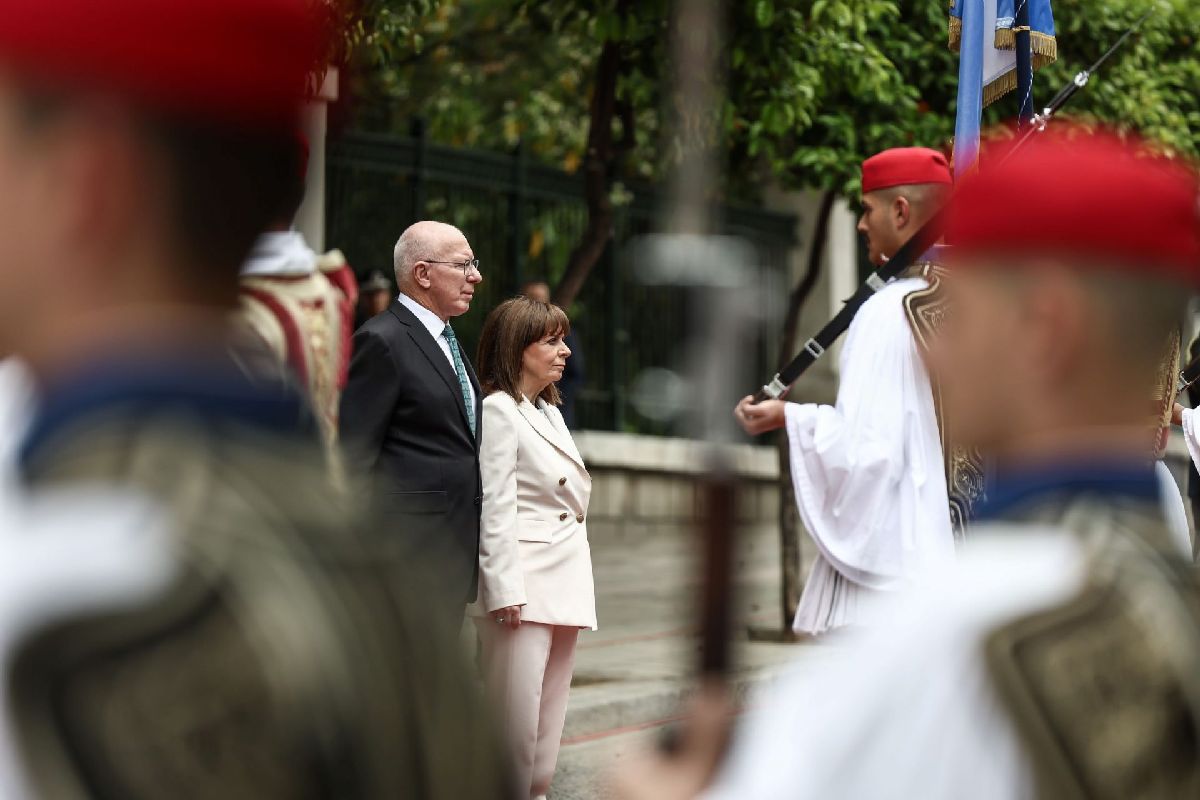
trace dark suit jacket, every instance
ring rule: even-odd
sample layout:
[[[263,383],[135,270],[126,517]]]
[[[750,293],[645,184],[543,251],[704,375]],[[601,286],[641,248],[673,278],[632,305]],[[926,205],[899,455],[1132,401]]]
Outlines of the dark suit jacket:
[[[448,596],[473,601],[477,584],[481,486],[477,437],[471,433],[460,385],[446,354],[414,314],[396,300],[387,311],[367,321],[353,336],[353,353],[340,409],[340,435],[349,472],[369,479],[375,502],[389,524],[397,546],[426,561],[443,579]],[[465,353],[464,362],[475,393],[475,420],[482,420],[482,391]]]

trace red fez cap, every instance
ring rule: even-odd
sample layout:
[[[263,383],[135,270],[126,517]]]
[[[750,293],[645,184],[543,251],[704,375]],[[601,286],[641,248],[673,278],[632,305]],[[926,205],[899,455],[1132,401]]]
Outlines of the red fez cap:
[[[928,184],[940,184],[951,185],[953,181],[947,160],[942,153],[928,148],[913,147],[888,149],[868,159],[862,163],[862,190],[864,194],[880,189],[903,185]]]
[[[145,106],[222,123],[253,124],[295,123],[295,114],[303,100],[309,71],[318,63],[324,45],[322,26],[309,0],[21,0],[0,0],[0,61],[23,75],[71,87],[86,87],[115,92]]]
[[[1188,283],[1200,283],[1200,180],[1194,170],[1180,161],[1152,152],[1139,140],[1123,140],[1110,133],[1063,129],[1042,133],[1007,157],[1011,142],[987,149],[981,160],[982,168],[962,180],[948,210],[946,239],[954,255],[972,252],[1031,252],[1077,255],[1104,266],[1128,265]]]

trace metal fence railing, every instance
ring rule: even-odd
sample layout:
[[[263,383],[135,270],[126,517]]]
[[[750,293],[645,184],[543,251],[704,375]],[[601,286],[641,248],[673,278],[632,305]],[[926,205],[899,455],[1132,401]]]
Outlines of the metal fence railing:
[[[458,226],[467,234],[485,275],[471,311],[454,327],[471,353],[488,310],[527,280],[542,279],[554,285],[588,221],[580,177],[531,162],[520,148],[509,154],[459,149],[429,143],[417,123],[411,136],[351,132],[331,141],[328,157],[327,240],[341,249],[361,275],[374,268],[391,275],[391,251],[400,232],[416,219],[438,219]],[[678,367],[686,321],[682,296],[668,288],[644,286],[632,273],[623,245],[632,237],[656,230],[657,195],[651,186],[633,186],[627,203],[620,205],[614,240],[569,312],[585,353],[586,382],[576,404],[579,428],[664,434],[665,428],[630,406],[629,389],[638,374],[650,367]],[[722,214],[725,232],[745,237],[756,246],[762,282],[782,287],[790,251],[795,247],[795,217],[753,208],[725,207]],[[762,376],[775,371],[775,337],[765,336],[749,355]]]

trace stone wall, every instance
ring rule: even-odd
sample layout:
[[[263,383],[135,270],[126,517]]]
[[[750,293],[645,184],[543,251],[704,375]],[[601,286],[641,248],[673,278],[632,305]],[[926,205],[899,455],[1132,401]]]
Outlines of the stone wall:
[[[697,486],[704,467],[702,446],[692,440],[641,436],[629,434],[585,431],[575,434],[575,439],[593,477],[593,490],[589,515],[597,525],[591,529],[620,533],[629,525],[644,530],[695,523],[698,513]],[[777,454],[774,447],[739,445],[731,448],[737,473],[743,481],[740,514],[742,525],[777,527],[779,495]],[[1186,477],[1189,457],[1180,432],[1173,430],[1166,458],[1186,500]],[[806,536],[801,545],[806,567],[813,549]]]
[[[692,440],[586,431],[575,434],[576,442],[593,477],[593,489],[589,515],[596,522],[617,523],[684,523],[694,521],[699,512],[696,487],[704,469],[703,447]],[[731,448],[736,471],[744,483],[739,509],[743,522],[772,524],[778,515],[778,468],[776,451],[770,447],[738,445]]]

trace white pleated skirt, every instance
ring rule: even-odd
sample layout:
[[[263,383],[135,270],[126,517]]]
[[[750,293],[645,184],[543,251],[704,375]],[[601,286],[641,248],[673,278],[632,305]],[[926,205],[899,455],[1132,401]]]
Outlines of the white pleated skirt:
[[[872,591],[848,579],[837,570],[818,552],[802,594],[793,623],[793,630],[800,634],[817,635],[848,626],[865,624]]]

